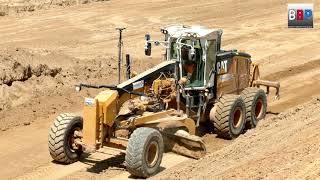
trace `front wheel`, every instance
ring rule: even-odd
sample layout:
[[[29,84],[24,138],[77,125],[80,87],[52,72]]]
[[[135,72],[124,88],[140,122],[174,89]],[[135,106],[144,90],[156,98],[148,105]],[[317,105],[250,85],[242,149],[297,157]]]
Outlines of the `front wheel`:
[[[162,160],[164,148],[163,140],[162,136],[160,132],[156,130],[151,128],[142,127],[135,130],[132,134],[129,140],[128,145],[126,150],[125,163],[128,171],[134,176],[146,178],[155,174],[159,171],[160,165]]]
[[[82,131],[83,125],[83,121],[82,117],[74,115],[75,114],[66,113],[58,116],[54,121],[49,130],[48,143],[49,148],[49,152],[52,158],[56,161],[61,163],[68,164],[72,163],[78,160],[82,152],[82,147],[76,144],[75,141],[77,137],[75,137],[75,131]]]

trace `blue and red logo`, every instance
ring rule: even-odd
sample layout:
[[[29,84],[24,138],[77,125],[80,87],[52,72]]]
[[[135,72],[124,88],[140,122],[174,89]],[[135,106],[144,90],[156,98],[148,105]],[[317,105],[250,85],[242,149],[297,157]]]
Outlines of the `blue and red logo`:
[[[313,4],[288,4],[288,27],[291,28],[313,28]]]

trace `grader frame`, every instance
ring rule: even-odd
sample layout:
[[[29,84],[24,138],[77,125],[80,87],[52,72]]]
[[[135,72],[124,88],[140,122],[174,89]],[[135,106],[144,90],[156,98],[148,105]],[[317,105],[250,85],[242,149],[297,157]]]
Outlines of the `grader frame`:
[[[65,163],[71,163],[79,159],[79,154],[83,151],[92,153],[105,146],[117,149],[126,153],[126,164],[129,172],[135,176],[148,177],[158,172],[165,144],[167,149],[189,157],[198,158],[202,157],[206,151],[205,145],[201,138],[197,136],[197,128],[200,124],[208,119],[213,123],[219,136],[227,138],[235,138],[242,133],[246,122],[252,127],[256,126],[258,121],[264,118],[266,111],[266,96],[264,91],[253,87],[266,86],[267,95],[270,87],[276,88],[276,98],[279,98],[280,83],[260,79],[259,68],[257,64],[252,63],[250,55],[236,50],[226,51],[220,49],[222,30],[218,29],[208,29],[200,27],[190,27],[179,25],[166,26],[161,31],[165,37],[165,41],[155,41],[151,39],[150,35],[146,35],[146,42],[145,51],[146,55],[151,55],[152,44],[161,45],[166,48],[166,60],[152,68],[116,86],[79,84],[76,88],[79,92],[82,88],[107,88],[94,98],[85,98],[83,116],[77,116],[68,114],[59,116],[51,127],[49,135],[49,148],[51,156],[57,161]],[[116,132],[123,129],[128,131],[126,138],[118,136]],[[196,67],[196,73],[187,70],[188,61]]]

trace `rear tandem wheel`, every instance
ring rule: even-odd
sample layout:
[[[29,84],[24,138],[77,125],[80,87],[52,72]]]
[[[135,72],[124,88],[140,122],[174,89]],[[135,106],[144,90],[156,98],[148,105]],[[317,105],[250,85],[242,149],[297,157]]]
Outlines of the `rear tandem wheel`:
[[[241,92],[241,95],[245,102],[246,108],[246,115],[247,127],[249,128],[253,128],[257,126],[258,122],[264,118],[266,114],[267,106],[267,99],[266,94],[264,91],[264,90],[254,87],[248,87]]]
[[[237,95],[227,94],[228,95],[223,95],[214,105],[210,112],[210,119],[214,126],[217,131],[218,136],[229,139],[232,139],[238,137],[242,132],[244,128],[245,124],[245,104],[241,96]]]

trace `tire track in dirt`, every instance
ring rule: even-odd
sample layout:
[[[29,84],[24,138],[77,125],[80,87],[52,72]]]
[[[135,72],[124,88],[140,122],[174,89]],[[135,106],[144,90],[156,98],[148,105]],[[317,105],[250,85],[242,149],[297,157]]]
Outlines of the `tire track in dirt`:
[[[318,69],[320,68],[320,59],[316,59],[308,62],[301,65],[300,65],[289,67],[281,71],[276,72],[265,76],[262,78],[264,79],[276,81],[287,78],[288,77],[296,76],[301,73],[313,70]]]
[[[306,102],[310,100],[315,96],[320,94],[320,86],[316,84],[320,81],[320,59],[316,59],[307,62],[301,65],[289,67],[281,71],[273,73],[263,77],[263,79],[278,81],[281,83],[280,92],[281,99],[278,101],[272,101],[270,96],[268,101],[271,102],[269,107],[269,111],[276,113],[278,113],[295,106]],[[272,91],[270,95],[271,97],[273,92]]]

